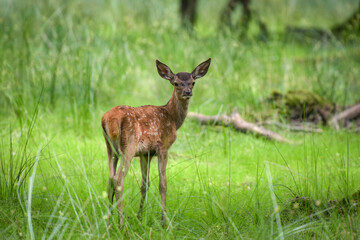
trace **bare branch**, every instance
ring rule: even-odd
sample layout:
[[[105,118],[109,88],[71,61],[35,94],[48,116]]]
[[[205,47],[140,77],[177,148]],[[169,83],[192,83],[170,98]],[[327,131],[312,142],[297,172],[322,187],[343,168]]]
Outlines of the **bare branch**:
[[[198,120],[201,124],[208,125],[221,125],[228,126],[232,125],[236,130],[245,133],[252,132],[259,136],[263,136],[269,139],[293,144],[293,142],[287,139],[276,133],[261,127],[253,123],[248,122],[244,120],[236,110],[229,116],[224,114],[215,116],[207,116],[202,114],[196,113],[189,113],[187,117]]]
[[[360,117],[360,103],[358,103],[337,114],[330,120],[330,125],[334,127],[338,130],[339,128],[339,124],[342,124],[347,121],[355,118]]]

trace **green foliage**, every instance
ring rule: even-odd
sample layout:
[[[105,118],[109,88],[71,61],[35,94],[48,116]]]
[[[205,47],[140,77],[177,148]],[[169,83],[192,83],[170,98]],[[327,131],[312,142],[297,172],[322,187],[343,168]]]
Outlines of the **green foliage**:
[[[180,27],[177,2],[168,0],[133,1],[115,0],[36,1],[0,0],[0,122],[1,126],[0,173],[0,231],[2,238],[56,238],[141,238],[145,239],[174,238],[238,239],[247,238],[267,239],[282,236],[295,239],[314,238],[357,238],[360,224],[358,212],[325,215],[319,214],[328,207],[326,201],[345,198],[358,190],[359,175],[359,135],[346,132],[327,129],[320,135],[303,135],[282,131],[283,135],[300,143],[293,146],[271,142],[222,127],[205,127],[188,120],[179,131],[177,141],[171,149],[168,170],[168,228],[163,229],[159,222],[161,209],[158,187],[157,162],[153,160],[150,173],[151,185],[146,201],[143,219],[139,220],[135,217],[140,199],[140,168],[136,158],[125,181],[124,199],[125,227],[122,231],[116,227],[116,213],[112,219],[107,219],[106,183],[108,178],[106,151],[100,125],[101,115],[113,106],[121,104],[136,106],[148,104],[159,105],[167,103],[172,91],[170,84],[158,76],[155,66],[155,58],[169,65],[174,72],[190,71],[200,62],[212,56],[212,63],[208,75],[196,84],[189,110],[209,114],[227,113],[237,106],[243,118],[260,120],[267,110],[264,99],[276,88],[281,92],[299,89],[315,92],[324,101],[348,105],[358,102],[360,92],[358,60],[359,42],[342,43],[335,39],[300,42],[275,32],[267,42],[256,41],[256,29],[251,30],[248,40],[240,41],[236,32],[218,30],[219,11],[225,2],[211,1],[199,1],[199,21],[192,34]],[[280,29],[285,22],[316,22],[325,26],[320,14],[341,16],[356,3],[349,0],[340,8],[338,1],[317,2],[314,6],[300,1],[287,5],[280,1],[254,1],[254,8],[269,24],[270,30]],[[289,220],[277,213],[296,195],[324,203],[315,212],[316,218],[309,218],[305,210]],[[299,3],[305,5],[307,19],[301,19]],[[276,196],[276,205],[270,197],[272,193]],[[280,215],[280,223],[275,220]]]

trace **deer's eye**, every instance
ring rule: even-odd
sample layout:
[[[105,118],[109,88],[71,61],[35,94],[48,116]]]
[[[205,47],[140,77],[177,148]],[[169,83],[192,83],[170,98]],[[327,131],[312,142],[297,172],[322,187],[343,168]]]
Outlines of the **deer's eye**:
[[[176,81],[174,84],[177,88],[178,84]]]
[[[195,82],[193,82],[192,85],[193,87],[195,84]]]

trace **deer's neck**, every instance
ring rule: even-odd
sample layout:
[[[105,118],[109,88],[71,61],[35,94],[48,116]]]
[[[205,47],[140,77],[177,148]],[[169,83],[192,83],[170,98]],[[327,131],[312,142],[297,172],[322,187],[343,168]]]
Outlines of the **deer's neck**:
[[[173,120],[174,120],[176,125],[176,129],[179,129],[183,123],[186,117],[188,109],[189,101],[189,99],[185,100],[181,99],[178,99],[174,89],[172,96],[169,101],[165,106]]]

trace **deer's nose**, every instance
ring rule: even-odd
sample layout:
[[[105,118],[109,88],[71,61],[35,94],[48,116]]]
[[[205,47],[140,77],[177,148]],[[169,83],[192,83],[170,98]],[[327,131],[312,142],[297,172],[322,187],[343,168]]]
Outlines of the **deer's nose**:
[[[192,96],[192,91],[190,90],[185,90],[184,93],[186,96]]]

